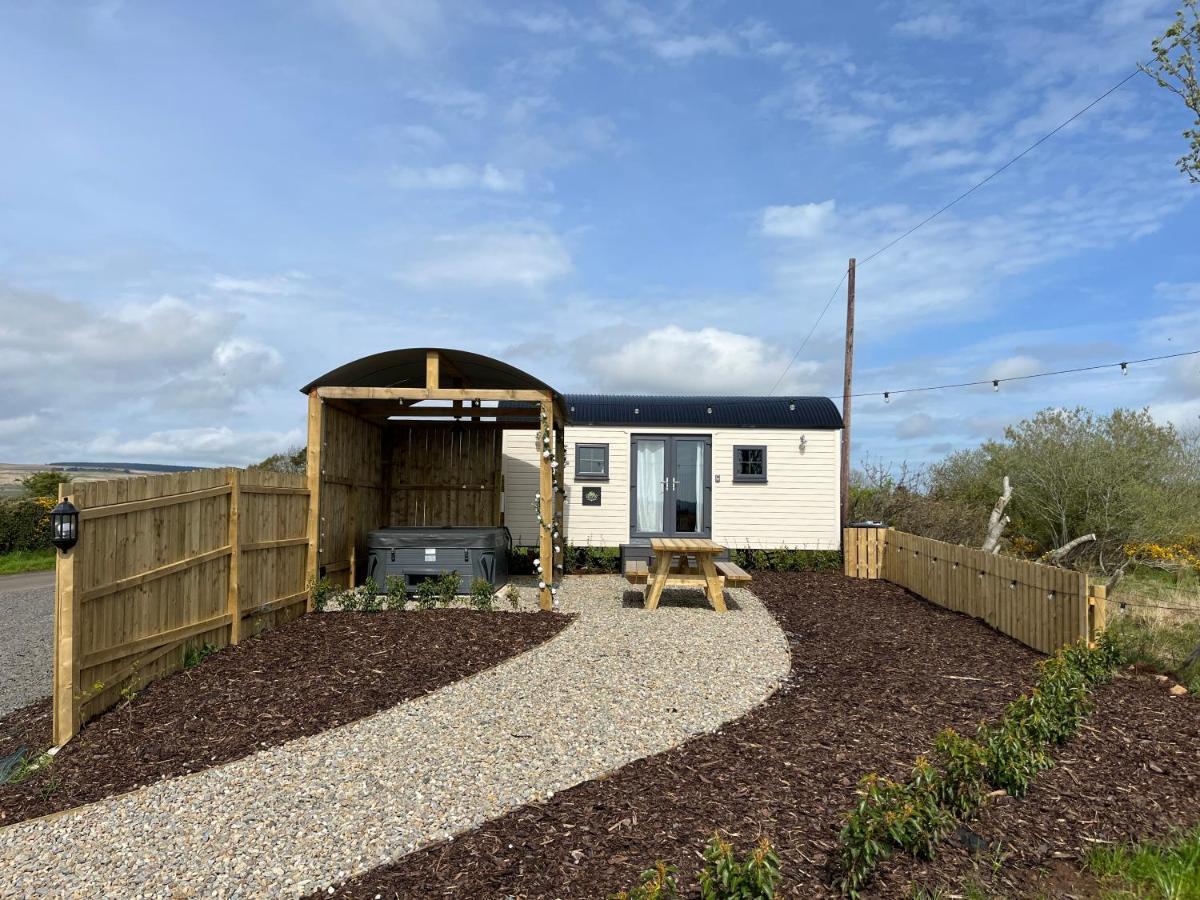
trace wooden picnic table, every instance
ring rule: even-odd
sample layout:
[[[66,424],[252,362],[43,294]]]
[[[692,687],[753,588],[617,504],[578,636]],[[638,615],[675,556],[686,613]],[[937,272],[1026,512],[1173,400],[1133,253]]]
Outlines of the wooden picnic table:
[[[710,603],[717,612],[726,612],[723,594],[724,579],[717,571],[714,560],[716,556],[725,552],[725,547],[709,539],[699,538],[652,538],[650,544],[655,556],[655,569],[649,577],[645,597],[645,609],[654,610],[657,606],[664,588],[670,586],[694,587],[703,585]],[[688,562],[688,557],[694,557],[697,565],[693,568]]]

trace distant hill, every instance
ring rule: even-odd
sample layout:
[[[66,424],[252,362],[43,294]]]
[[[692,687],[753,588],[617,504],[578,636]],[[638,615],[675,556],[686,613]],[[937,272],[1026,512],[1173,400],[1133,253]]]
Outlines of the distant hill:
[[[190,471],[203,467],[129,462],[53,462],[47,464],[48,467],[68,471],[130,472],[147,472],[160,473]]]

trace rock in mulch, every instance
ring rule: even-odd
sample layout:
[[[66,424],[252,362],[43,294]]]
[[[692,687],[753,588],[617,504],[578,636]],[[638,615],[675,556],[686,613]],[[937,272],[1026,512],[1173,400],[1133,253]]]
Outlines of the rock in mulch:
[[[186,778],[173,779],[54,818],[0,828],[0,864],[7,876],[0,895],[202,895],[293,896],[319,890],[528,804],[550,801],[555,794],[646,755],[660,752],[746,713],[775,690],[789,668],[788,644],[772,618],[749,592],[729,591],[731,613],[718,616],[695,591],[665,594],[662,607],[650,614],[621,578],[567,578],[559,592],[563,610],[578,617],[554,639],[487,671],[350,724],[284,744]]]
[[[52,766],[18,784],[0,786],[0,826],[73,807],[161,780],[229,762],[257,751],[356,720],[492,666],[556,635],[569,621],[564,617],[529,613],[488,615],[458,610],[437,610],[424,613],[332,613],[308,616],[246,640],[207,658],[200,666],[149,684],[132,699],[91,722],[59,752]],[[24,746],[35,756],[52,743],[51,706],[48,699],[0,717],[0,759]]]

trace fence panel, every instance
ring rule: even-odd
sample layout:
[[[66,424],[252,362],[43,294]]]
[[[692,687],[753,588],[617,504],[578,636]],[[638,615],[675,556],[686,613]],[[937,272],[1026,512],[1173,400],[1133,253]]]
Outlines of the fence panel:
[[[73,736],[84,722],[118,702],[124,693],[181,667],[186,648],[206,644],[221,647],[240,638],[242,620],[252,616],[256,628],[269,627],[296,615],[296,606],[304,601],[304,549],[306,538],[307,490],[303,476],[216,469],[101,482],[64,485],[60,492],[80,510],[79,543],[68,553],[58,555],[55,622],[54,739],[60,745]]]
[[[1091,586],[1086,574],[937,541],[889,529],[849,527],[844,534],[845,575],[858,578],[880,578],[891,581],[940,606],[982,619],[994,628],[1035,649],[1049,653],[1080,639],[1092,639],[1105,625],[1105,588]]]

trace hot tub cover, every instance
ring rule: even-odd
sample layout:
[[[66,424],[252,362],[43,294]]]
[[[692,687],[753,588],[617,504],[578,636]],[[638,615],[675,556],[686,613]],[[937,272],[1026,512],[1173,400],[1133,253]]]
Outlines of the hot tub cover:
[[[368,536],[368,549],[455,548],[486,549],[501,550],[507,548],[508,538],[505,527],[485,526],[455,526],[423,527],[389,527],[370,532]]]

